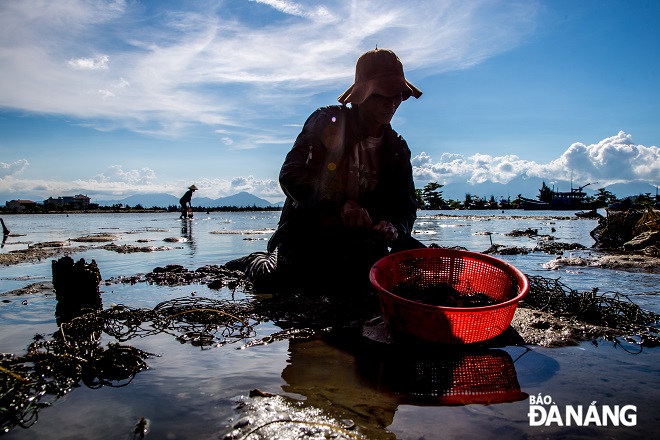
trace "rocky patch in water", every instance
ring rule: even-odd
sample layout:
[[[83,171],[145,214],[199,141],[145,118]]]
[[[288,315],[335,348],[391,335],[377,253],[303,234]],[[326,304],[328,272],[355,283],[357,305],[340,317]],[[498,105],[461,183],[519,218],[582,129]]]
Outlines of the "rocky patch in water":
[[[77,242],[109,242],[116,241],[120,238],[116,235],[110,234],[105,234],[94,234],[75,238],[70,241]]]
[[[103,249],[123,254],[130,253],[148,252],[165,251],[173,249],[167,246],[139,246],[126,244],[118,245],[114,243],[103,245]]]
[[[71,246],[69,242],[45,242],[43,243],[36,243],[25,249],[17,250],[0,254],[0,264],[6,266],[29,262],[34,262],[65,255],[69,255],[77,252],[81,252],[88,249],[87,247]]]

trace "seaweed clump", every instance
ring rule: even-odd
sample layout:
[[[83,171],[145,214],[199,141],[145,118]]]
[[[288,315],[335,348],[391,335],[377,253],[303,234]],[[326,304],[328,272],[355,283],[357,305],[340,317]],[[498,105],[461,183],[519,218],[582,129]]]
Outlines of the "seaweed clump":
[[[0,382],[0,433],[6,433],[13,427],[18,426],[28,428],[37,421],[39,410],[49,406],[56,400],[82,384],[92,388],[124,386],[131,382],[135,375],[147,367],[145,359],[152,355],[136,348],[115,343],[109,343],[106,348],[100,345],[103,318],[95,313],[89,313],[63,324],[50,340],[38,334],[28,347],[25,355],[20,356],[4,353],[0,353],[0,374],[3,378]]]
[[[429,305],[448,307],[462,307],[466,308],[488,306],[499,303],[483,292],[467,293],[461,293],[448,283],[441,283],[424,287],[414,284],[403,282],[393,287],[392,293],[397,296],[413,301]]]
[[[525,307],[549,313],[555,316],[575,319],[586,323],[605,327],[622,336],[626,336],[629,342],[634,342],[647,347],[654,347],[660,345],[659,331],[654,325],[660,321],[660,314],[643,310],[626,295],[620,293],[600,294],[597,288],[582,292],[569,288],[558,279],[545,278],[540,276],[528,276],[530,287],[529,293],[521,303],[521,307]],[[634,335],[638,340],[633,339]]]
[[[160,303],[152,309],[135,308],[119,305],[105,310],[90,312],[61,323],[59,330],[48,339],[43,335],[36,335],[23,356],[0,352],[0,435],[17,426],[28,428],[37,421],[39,411],[81,385],[91,388],[126,386],[141,371],[148,368],[146,359],[155,355],[121,343],[136,338],[162,333],[170,334],[180,342],[204,348],[236,342],[254,335],[252,316],[253,310],[249,303],[192,297],[186,297]],[[101,347],[101,338],[104,333],[116,339],[105,347]]]
[[[119,341],[127,341],[136,337],[145,337],[161,333],[171,334],[180,342],[203,348],[214,346],[218,347],[245,339],[254,335],[254,324],[252,306],[247,302],[220,300],[201,297],[183,297],[159,303],[153,309],[133,308],[123,305],[117,305],[101,313],[105,332]]]

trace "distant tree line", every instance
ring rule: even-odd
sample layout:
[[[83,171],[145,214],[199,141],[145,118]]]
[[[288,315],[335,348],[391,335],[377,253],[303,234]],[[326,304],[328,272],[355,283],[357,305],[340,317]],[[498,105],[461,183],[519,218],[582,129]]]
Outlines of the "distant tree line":
[[[521,207],[524,199],[520,193],[513,200],[509,197],[496,200],[495,196],[481,197],[467,192],[463,200],[445,199],[442,194],[442,185],[436,182],[430,182],[422,188],[415,189],[419,209],[430,210],[459,209],[517,209]],[[584,197],[586,202],[598,201],[605,207],[612,203],[626,201],[632,206],[640,207],[657,205],[658,201],[651,193],[640,194],[619,199],[612,193],[604,188],[599,188],[596,194]],[[537,197],[538,201],[551,202],[554,192],[544,181]]]
[[[58,213],[93,212],[110,212],[114,213],[125,212],[180,212],[180,206],[176,205],[172,205],[165,207],[154,206],[147,208],[140,204],[132,206],[120,204],[116,204],[108,206],[100,206],[97,204],[90,204],[85,208],[72,205],[56,206],[52,204],[46,205],[38,204],[34,206],[23,210],[11,209],[7,207],[0,207],[0,213],[14,213],[35,214]],[[214,207],[193,207],[193,212],[236,212],[259,211],[280,211],[282,208],[278,206],[260,207],[254,205],[243,207],[230,206]]]
[[[193,212],[239,212],[260,211],[264,211],[268,212],[273,211],[281,211],[282,207],[277,206],[259,207],[254,205],[250,206],[239,207],[233,206],[209,207],[199,207],[193,206]],[[179,205],[169,205],[166,210],[169,212],[180,212],[181,209]]]

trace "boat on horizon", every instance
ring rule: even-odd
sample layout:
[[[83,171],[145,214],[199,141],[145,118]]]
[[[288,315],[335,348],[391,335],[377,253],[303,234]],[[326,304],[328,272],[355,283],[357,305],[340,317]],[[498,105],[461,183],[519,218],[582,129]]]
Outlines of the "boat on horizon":
[[[582,190],[589,184],[576,188],[571,187],[570,192],[564,192],[552,191],[552,198],[550,202],[535,200],[526,198],[522,198],[522,203],[521,205],[524,210],[583,210],[589,211],[600,208],[606,205],[600,201],[586,201],[587,194]]]

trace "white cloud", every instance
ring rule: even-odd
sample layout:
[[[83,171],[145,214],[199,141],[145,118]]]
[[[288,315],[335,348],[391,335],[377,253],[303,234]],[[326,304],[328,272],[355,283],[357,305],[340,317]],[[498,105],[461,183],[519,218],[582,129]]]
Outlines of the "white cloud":
[[[632,139],[632,135],[620,131],[617,135],[605,139],[595,144],[587,146],[581,143],[575,143],[558,159],[550,164],[550,169],[562,173],[564,177],[571,172],[586,176],[589,179],[606,181],[615,176],[617,181],[644,180],[651,182],[660,182],[660,149],[654,146],[650,147],[635,145]]]
[[[272,0],[261,0],[252,7],[271,7],[274,14],[283,14],[278,20],[254,22],[254,14],[224,13],[231,6],[207,2],[195,3],[196,11],[161,11],[156,15],[147,15],[151,9],[123,1],[70,0],[65,2],[51,2],[44,0],[26,0],[19,2],[0,2],[0,66],[0,107],[55,114],[91,120],[102,129],[123,128],[143,133],[175,135],[193,124],[220,126],[243,126],[265,107],[284,109],[317,92],[337,90],[339,84],[349,84],[352,79],[355,60],[366,48],[394,46],[410,72],[420,69],[429,74],[467,67],[510,48],[532,31],[536,4],[532,2],[435,0],[419,1],[413,7],[398,0],[340,0],[335,2]],[[245,136],[259,135],[261,125],[255,123]]]
[[[595,144],[574,143],[558,158],[546,164],[521,159],[516,156],[495,156],[480,154],[467,157],[455,154],[442,154],[435,164],[431,157],[424,152],[412,159],[414,173],[416,181],[426,183],[432,181],[444,184],[468,182],[473,185],[488,182],[506,184],[517,178],[536,177],[550,181],[555,180],[589,182],[598,182],[600,186],[633,181],[646,181],[652,184],[660,183],[660,148],[653,146],[649,147],[634,144],[631,135],[620,131],[617,135],[605,139]]]
[[[331,12],[324,6],[315,6],[309,7],[306,5],[300,3],[283,0],[254,0],[255,2],[267,5],[285,14],[289,14],[295,16],[310,18],[320,20],[331,20],[333,17]]]
[[[81,58],[69,60],[68,64],[75,69],[86,70],[97,70],[108,69],[109,56],[105,55],[101,55],[94,58]]]
[[[0,179],[4,179],[8,177],[15,176],[21,174],[26,168],[29,165],[27,159],[21,159],[10,164],[2,162],[0,162]]]
[[[124,171],[122,165],[111,165],[105,172],[95,176],[94,180],[101,183],[112,182],[119,182],[134,185],[147,185],[156,178],[155,172],[149,168],[136,169]]]
[[[256,179],[252,176],[246,177],[237,177],[232,180],[229,188],[228,189],[229,194],[234,194],[237,192],[245,191],[257,195],[268,197],[277,196],[281,196],[282,192],[277,181],[270,179]]]

